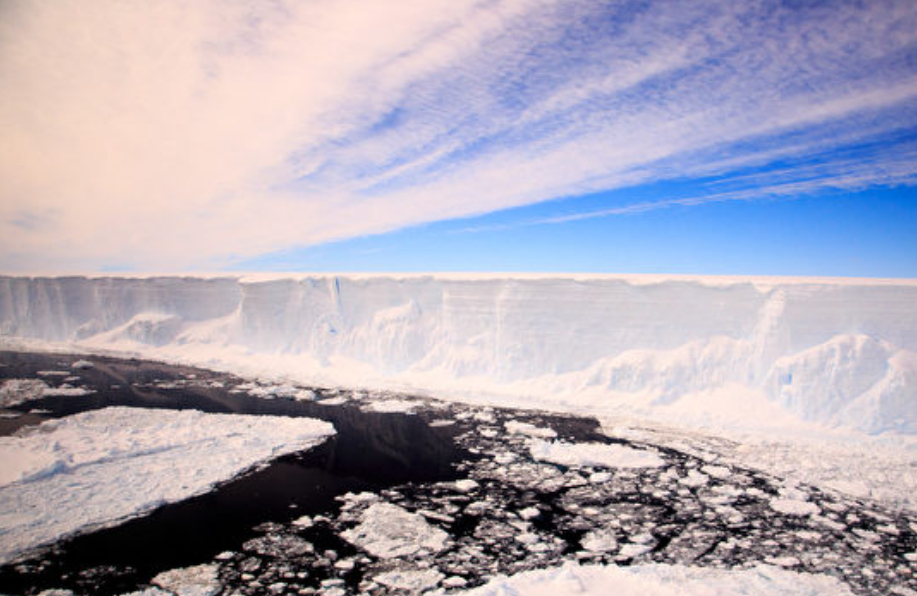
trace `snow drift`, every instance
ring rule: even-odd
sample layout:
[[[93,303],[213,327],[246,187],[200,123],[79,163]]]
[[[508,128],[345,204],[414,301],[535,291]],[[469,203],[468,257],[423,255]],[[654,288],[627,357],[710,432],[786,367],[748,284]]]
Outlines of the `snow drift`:
[[[268,278],[249,277],[47,278],[0,277],[0,338],[25,338],[126,351],[205,364],[249,361],[282,363],[279,368],[303,380],[333,379],[341,384],[384,382],[417,388],[485,390],[537,399],[548,397],[573,409],[639,403],[650,409],[663,409],[689,396],[720,394],[765,401],[803,420],[873,432],[917,432],[917,281],[612,276],[312,275]]]

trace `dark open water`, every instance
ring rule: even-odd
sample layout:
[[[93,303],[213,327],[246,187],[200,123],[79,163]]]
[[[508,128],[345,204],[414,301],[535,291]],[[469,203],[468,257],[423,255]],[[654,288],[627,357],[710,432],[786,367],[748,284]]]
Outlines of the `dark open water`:
[[[454,463],[467,456],[453,442],[451,429],[430,427],[419,415],[364,412],[355,405],[329,405],[285,399],[265,399],[229,391],[243,381],[228,374],[143,361],[92,357],[93,369],[71,371],[80,378],[78,384],[97,391],[92,395],[44,397],[9,409],[25,412],[40,410],[47,412],[0,420],[0,434],[8,434],[25,425],[36,424],[42,420],[115,405],[150,408],[193,409],[209,412],[319,418],[333,423],[338,434],[315,449],[282,458],[199,497],[161,507],[150,515],[65,541],[53,548],[53,555],[35,564],[0,567],[0,592],[25,593],[44,587],[68,587],[100,594],[125,592],[165,570],[204,562],[256,535],[252,528],[263,522],[285,522],[304,515],[329,514],[340,506],[334,498],[349,492],[376,491],[401,483],[457,479]],[[61,383],[61,377],[38,376],[38,371],[69,370],[77,356],[8,352],[0,352],[0,378],[40,378],[52,385]],[[317,547],[349,548],[333,536],[312,536]],[[336,397],[338,393],[315,389],[317,399]],[[155,385],[176,381],[183,386],[166,390]]]

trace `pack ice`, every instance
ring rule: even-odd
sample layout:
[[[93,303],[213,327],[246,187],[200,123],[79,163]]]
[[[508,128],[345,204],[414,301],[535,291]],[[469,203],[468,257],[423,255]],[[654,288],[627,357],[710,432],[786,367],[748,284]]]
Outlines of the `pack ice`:
[[[150,511],[163,504],[179,501],[207,491],[264,461],[315,446],[335,432],[331,424],[313,419],[204,413],[192,410],[177,411],[122,407],[111,407],[48,421],[16,435],[0,437],[0,564],[4,564],[22,554],[71,534],[113,524]]]
[[[864,431],[914,433],[917,428],[917,281],[617,276],[379,275],[305,275],[268,278],[251,276],[111,278],[101,277],[0,277],[0,340],[61,342],[81,348],[115,350],[255,373],[288,374],[300,381],[418,388],[453,395],[486,393],[504,401],[580,411],[696,414],[772,418],[777,416]]]

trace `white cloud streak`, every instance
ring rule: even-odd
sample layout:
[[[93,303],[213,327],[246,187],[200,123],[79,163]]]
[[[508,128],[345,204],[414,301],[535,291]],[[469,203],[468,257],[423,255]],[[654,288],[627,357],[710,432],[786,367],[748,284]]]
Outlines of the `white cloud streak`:
[[[210,268],[274,250],[388,231],[423,222],[473,215],[560,197],[654,180],[736,172],[744,165],[819,158],[818,169],[799,170],[792,181],[723,192],[747,200],[774,192],[814,192],[821,188],[915,183],[917,171],[891,149],[862,154],[859,165],[832,151],[908,130],[917,112],[917,6],[908,1],[801,3],[653,0],[649,3],[533,0],[397,0],[380,4],[349,0],[132,3],[112,0],[36,2],[10,0],[0,6],[0,267],[7,269],[74,269],[124,265],[160,269]],[[641,209],[640,205],[614,205],[603,213]]]

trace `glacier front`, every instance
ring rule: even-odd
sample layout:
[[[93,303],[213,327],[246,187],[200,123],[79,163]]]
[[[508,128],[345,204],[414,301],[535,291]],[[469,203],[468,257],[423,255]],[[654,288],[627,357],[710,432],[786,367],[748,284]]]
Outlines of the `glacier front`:
[[[900,280],[578,275],[347,275],[313,274],[281,276],[144,277],[0,277],[0,341],[9,346],[40,342],[84,350],[106,350],[317,383],[420,390],[461,397],[484,395],[491,400],[578,412],[662,414],[677,418],[699,415],[759,416],[783,424],[783,418],[874,433],[917,433],[917,280]]]

